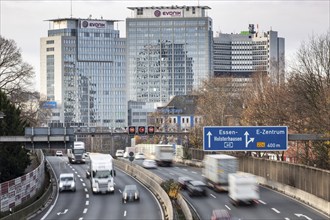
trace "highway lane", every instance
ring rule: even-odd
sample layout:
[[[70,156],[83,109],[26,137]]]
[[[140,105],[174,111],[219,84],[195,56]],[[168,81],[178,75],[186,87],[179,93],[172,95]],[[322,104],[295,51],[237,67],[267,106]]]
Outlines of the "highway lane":
[[[183,189],[182,194],[195,209],[199,215],[201,219],[211,219],[211,214],[213,209],[226,209],[234,219],[283,219],[287,220],[294,219],[306,220],[315,219],[328,219],[330,218],[308,206],[282,194],[265,187],[259,187],[260,193],[260,197],[259,204],[255,206],[242,206],[236,207],[231,204],[227,193],[217,193],[210,189],[208,191],[208,197],[189,197]],[[177,180],[179,176],[189,176],[194,179],[203,181],[203,178],[201,168],[187,166],[180,164],[175,164],[171,167],[159,167],[151,171],[164,179],[172,179]]]
[[[138,183],[135,179],[116,169],[115,186],[115,193],[103,195],[104,194],[92,194],[90,186],[90,181],[86,177],[86,171],[89,164],[69,164],[67,157],[51,157],[46,157],[52,166],[57,177],[62,173],[67,172],[73,172],[75,175],[77,188],[76,192],[65,192],[59,193],[55,200],[54,205],[35,216],[31,219],[104,219],[162,219],[163,214],[159,203],[152,193],[147,189]],[[126,184],[136,184],[140,192],[140,202],[130,202],[123,204],[122,201],[122,191]]]

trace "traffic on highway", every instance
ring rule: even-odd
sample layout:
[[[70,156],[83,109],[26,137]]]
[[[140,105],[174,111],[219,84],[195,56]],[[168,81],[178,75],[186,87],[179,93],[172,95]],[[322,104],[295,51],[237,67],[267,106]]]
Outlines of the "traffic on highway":
[[[235,158],[219,155],[210,157],[209,161],[210,167],[204,164],[204,168],[183,165],[174,161],[168,166],[158,166],[155,159],[142,158],[132,159],[121,154],[112,160],[124,161],[129,164],[133,163],[142,167],[148,172],[152,172],[164,180],[173,180],[181,184],[180,192],[189,205],[195,219],[223,219],[227,216],[231,219],[308,219],[326,219],[326,216],[307,205],[269,188],[257,184],[251,175],[242,174],[238,172],[237,175],[210,175],[205,169],[212,171],[212,166],[226,160],[226,166],[221,167],[224,171],[232,169],[237,170]],[[116,167],[109,168],[112,172],[99,176],[98,183],[103,179],[110,183],[113,179],[113,191],[98,191],[93,193],[93,183],[92,176],[97,176],[96,171],[91,168],[91,158],[100,158],[90,153],[86,159],[86,163],[78,164],[71,164],[66,156],[48,156],[47,160],[56,176],[58,187],[58,192],[50,205],[35,215],[30,219],[158,219],[165,219],[160,203],[150,191],[134,178]],[[221,190],[214,185],[221,182],[224,178],[233,183]],[[65,179],[61,180],[61,175],[73,179],[74,184]],[[146,165],[146,161],[153,164],[151,169]]]

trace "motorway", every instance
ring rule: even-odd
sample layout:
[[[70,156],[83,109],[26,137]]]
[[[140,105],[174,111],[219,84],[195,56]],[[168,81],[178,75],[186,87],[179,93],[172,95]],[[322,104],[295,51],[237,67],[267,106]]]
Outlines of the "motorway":
[[[163,213],[160,204],[151,192],[140,184],[134,179],[117,169],[116,168],[115,185],[115,194],[94,194],[91,192],[90,183],[86,176],[87,164],[69,164],[66,156],[60,157],[49,156],[47,159],[55,173],[57,178],[62,173],[70,172],[75,174],[76,180],[76,192],[64,192],[58,193],[52,204],[42,212],[30,219],[40,219],[44,220],[55,219],[80,219],[78,220],[87,219],[141,219],[148,219],[152,220],[157,219],[163,219]],[[122,191],[127,184],[136,184],[140,192],[140,201],[132,202],[122,203]]]
[[[68,164],[67,156],[61,157],[47,157],[48,162],[50,163],[57,177],[61,173],[68,172],[72,172],[76,175],[77,183],[77,191],[58,193],[53,204],[31,219],[103,219],[162,219],[163,214],[160,205],[154,196],[134,179],[116,168],[115,187],[115,194],[95,195],[91,193],[89,181],[85,176],[85,172],[87,168],[88,164]],[[260,186],[260,199],[256,206],[243,206],[235,207],[229,201],[227,193],[217,193],[209,188],[207,197],[189,197],[184,190],[180,191],[187,201],[196,211],[201,220],[206,220],[211,218],[212,209],[227,209],[233,220],[244,219],[279,219],[290,220],[294,219],[301,220],[309,220],[328,219],[330,218],[308,206],[282,194],[265,187]],[[202,172],[201,168],[187,166],[180,164],[175,164],[171,167],[160,167],[149,170],[165,180],[170,179],[177,180],[179,176],[188,176],[194,179],[203,181]],[[122,190],[126,184],[137,184],[139,188],[141,196],[141,201],[122,204],[121,199],[121,194]],[[141,161],[133,161],[134,163],[141,164]]]
[[[228,193],[219,193],[215,192],[211,189],[208,190],[208,197],[189,197],[187,193],[182,190],[182,194],[186,199],[194,208],[198,214],[200,219],[211,219],[212,210],[217,209],[227,209],[233,220],[244,219],[258,219],[262,220],[271,219],[279,219],[290,220],[294,219],[301,220],[311,220],[328,219],[330,218],[308,206],[273,190],[259,186],[260,198],[256,206],[242,206],[234,207],[229,201]],[[175,164],[171,167],[159,167],[156,169],[150,170],[165,180],[168,179],[173,179],[177,181],[179,176],[188,176],[194,179],[203,181],[202,172],[201,168],[187,166],[180,164]]]

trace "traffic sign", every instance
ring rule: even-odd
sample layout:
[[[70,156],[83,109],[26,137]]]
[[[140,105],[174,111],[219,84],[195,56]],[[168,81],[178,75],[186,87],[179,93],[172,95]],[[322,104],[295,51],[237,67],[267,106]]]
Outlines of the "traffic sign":
[[[222,126],[220,127],[210,126],[203,128],[203,147],[204,151],[283,151],[287,150],[288,136],[288,126],[277,126],[273,127],[269,126]]]
[[[133,152],[129,152],[129,160],[132,162],[134,159],[134,153]]]

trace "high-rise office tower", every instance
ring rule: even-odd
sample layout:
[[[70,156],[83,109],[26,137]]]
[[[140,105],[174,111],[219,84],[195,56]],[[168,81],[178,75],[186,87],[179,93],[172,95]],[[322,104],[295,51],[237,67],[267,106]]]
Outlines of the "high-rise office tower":
[[[201,81],[213,75],[212,64],[212,42],[213,38],[212,25],[212,19],[206,15],[206,11],[210,7],[204,6],[172,6],[170,7],[129,7],[133,12],[133,17],[126,19],[127,56],[128,100],[139,101],[150,103],[167,103],[174,95],[184,95],[189,94],[200,85]]]
[[[278,33],[272,30],[262,33],[255,29],[254,25],[250,23],[248,31],[243,31],[237,34],[225,34],[221,33],[214,38],[214,57],[213,55],[214,72],[215,76],[230,76],[244,78],[249,78],[253,73],[260,72],[269,74],[271,80],[276,83],[284,82],[285,56],[285,39],[278,37]]]
[[[40,77],[40,92],[45,101],[52,104],[45,105],[51,107],[53,115],[51,122],[56,123],[63,123],[67,125],[76,125],[90,127],[126,127],[127,121],[126,80],[125,39],[119,37],[119,31],[114,29],[115,20],[94,19],[60,18],[49,20],[50,28],[48,31],[48,36],[41,38],[40,55],[41,64]]]

